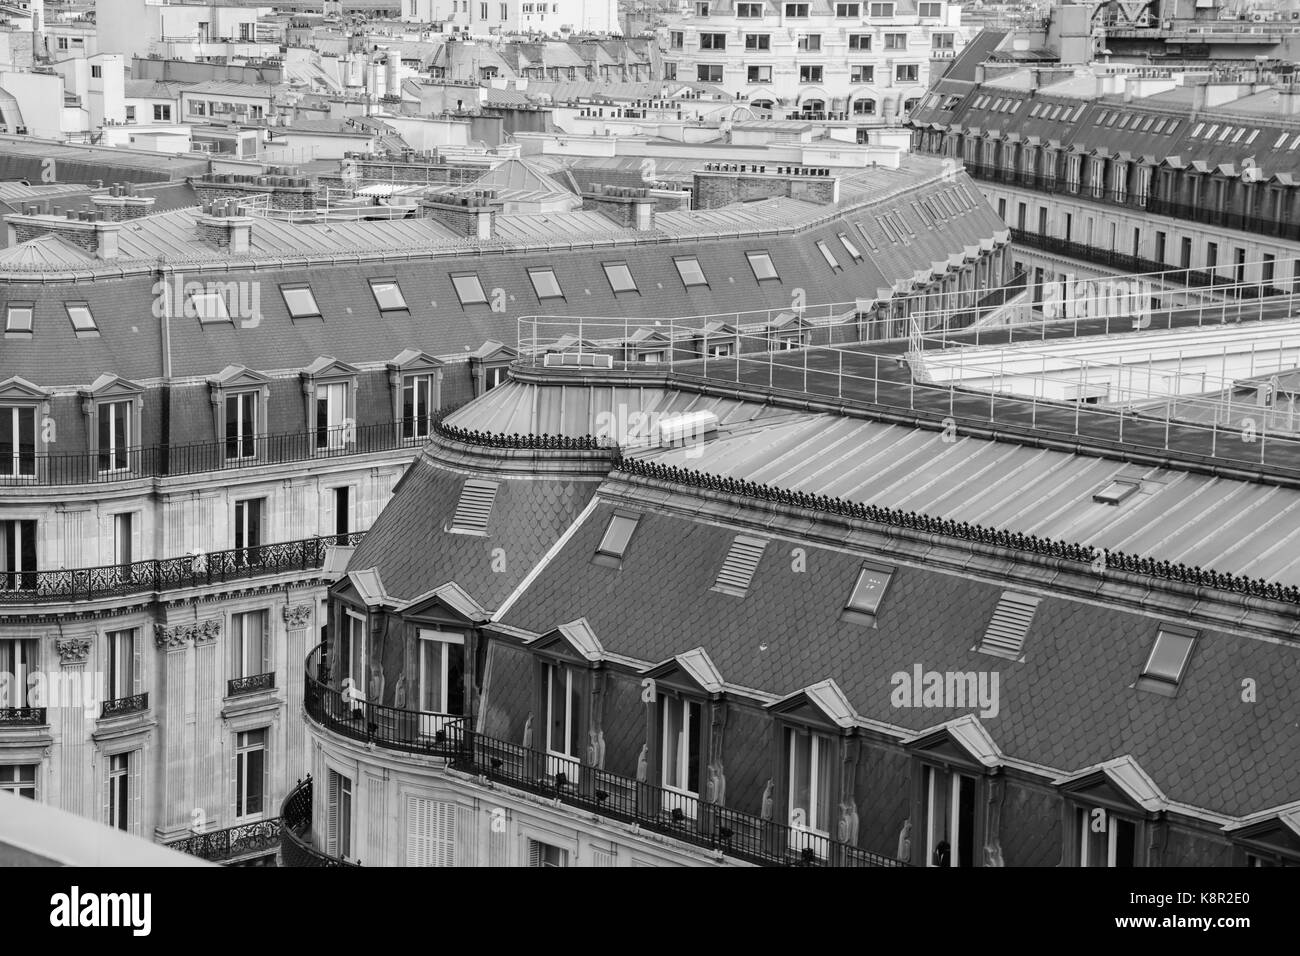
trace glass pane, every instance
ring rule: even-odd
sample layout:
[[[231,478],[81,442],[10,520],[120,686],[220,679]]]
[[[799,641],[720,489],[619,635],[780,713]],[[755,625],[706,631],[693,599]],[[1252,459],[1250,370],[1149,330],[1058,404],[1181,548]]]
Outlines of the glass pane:
[[[447,659],[446,676],[446,713],[465,714],[464,691],[464,653],[465,649],[463,644],[444,644],[444,653]]]
[[[635,291],[637,287],[628,266],[624,264],[612,264],[603,266],[613,291],[617,292],[626,291]]]
[[[378,307],[382,310],[406,309],[404,297],[397,283],[392,281],[372,281],[371,285]]]
[[[558,753],[567,753],[566,715],[567,707],[567,689],[564,668],[548,664],[547,669],[549,680],[549,698],[548,749]]]
[[[552,270],[544,270],[530,271],[529,275],[537,295],[539,299],[545,298],[562,297],[563,293]]]
[[[420,710],[443,714],[444,708],[442,682],[443,650],[446,645],[435,640],[421,640],[422,655],[420,677]]]
[[[319,310],[316,304],[312,291],[308,288],[298,288],[296,289],[286,289],[282,290],[287,306],[292,317],[314,316],[319,314]]]
[[[697,260],[692,258],[689,259],[680,259],[674,260],[683,283],[687,286],[704,285],[707,281]]]
[[[829,832],[831,796],[831,774],[832,770],[831,745],[830,739],[815,734],[816,750],[815,801],[814,812],[811,822],[812,828],[822,832]]]
[[[1162,631],[1158,636],[1144,675],[1175,683],[1179,680],[1183,668],[1192,647],[1193,639],[1185,635]]]
[[[483,303],[487,301],[480,282],[476,275],[452,276],[453,284],[462,305]]]
[[[812,755],[809,737],[788,729],[787,734],[787,746],[789,770],[790,810],[790,824],[808,826],[811,811]]]
[[[688,704],[687,739],[687,774],[686,789],[693,793],[700,793],[700,747],[701,705],[693,702]]]
[[[247,772],[246,788],[247,800],[244,813],[249,814],[261,813],[263,808],[263,791],[264,761],[265,753],[263,749],[253,749],[246,754]]]
[[[665,698],[663,715],[664,755],[663,773],[665,786],[676,788],[681,788],[681,775],[680,770],[683,714],[680,701],[670,698]]]
[[[603,553],[621,557],[626,547],[631,535],[637,524],[637,519],[622,515],[614,515],[611,519],[599,549]]]

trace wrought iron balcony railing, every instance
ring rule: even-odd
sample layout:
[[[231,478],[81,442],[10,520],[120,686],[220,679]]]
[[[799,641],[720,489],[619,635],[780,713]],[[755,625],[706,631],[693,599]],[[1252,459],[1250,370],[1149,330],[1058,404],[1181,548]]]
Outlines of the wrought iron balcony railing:
[[[463,716],[412,711],[373,704],[330,687],[323,644],[313,650],[306,660],[305,710],[314,722],[336,733],[389,749],[445,756],[454,768],[561,801],[566,804],[751,863],[772,866],[905,866],[903,862],[833,839],[828,833],[792,825],[706,802],[700,796],[650,784],[583,764],[579,758],[526,747],[473,732]]]
[[[305,780],[300,780],[286,797],[281,807],[280,822],[280,856],[282,865],[289,867],[351,867],[361,865],[328,854],[313,847],[311,834],[313,785],[310,773]]]
[[[279,848],[281,840],[281,822],[279,818],[242,824],[218,830],[201,833],[167,844],[172,849],[199,857],[210,862],[229,864],[259,856],[266,856]]]
[[[297,571],[308,571],[321,569],[329,544],[357,544],[366,532],[354,532],[344,535],[321,536],[248,548],[234,549],[92,568],[0,573],[0,605],[47,603],[102,599],[204,586]]]
[[[0,729],[24,726],[42,726],[47,723],[46,708],[40,707],[5,707],[0,709]]]
[[[143,693],[105,701],[102,705],[101,718],[106,718],[122,716],[143,712],[149,708],[149,695],[147,691]]]
[[[227,697],[234,697],[252,694],[263,691],[275,689],[275,676],[274,671],[262,674],[231,679],[227,682]]]

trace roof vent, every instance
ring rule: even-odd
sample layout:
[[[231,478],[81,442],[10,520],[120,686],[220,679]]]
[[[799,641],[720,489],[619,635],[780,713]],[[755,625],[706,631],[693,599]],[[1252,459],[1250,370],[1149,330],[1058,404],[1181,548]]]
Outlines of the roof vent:
[[[485,534],[487,525],[490,518],[498,486],[497,482],[474,479],[467,479],[462,488],[460,497],[449,530],[477,534]]]
[[[983,653],[1014,660],[1020,657],[1027,632],[1033,621],[1040,598],[1008,591],[1001,596],[978,649]]]
[[[734,539],[716,579],[714,589],[725,593],[742,596],[746,594],[766,546],[767,539],[738,534]]]

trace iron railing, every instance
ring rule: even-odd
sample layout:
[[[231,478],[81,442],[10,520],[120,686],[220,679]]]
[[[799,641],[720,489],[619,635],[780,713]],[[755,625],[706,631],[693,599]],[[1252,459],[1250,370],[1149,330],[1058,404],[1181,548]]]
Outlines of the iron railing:
[[[310,773],[305,780],[300,780],[287,796],[281,806],[280,823],[280,857],[282,865],[289,867],[352,867],[361,865],[325,853],[315,848],[311,843],[313,782]]]
[[[0,729],[8,727],[23,726],[42,726],[47,723],[46,714],[46,708],[40,707],[2,707],[0,711]]]
[[[274,671],[262,674],[231,679],[227,682],[227,697],[235,697],[275,689],[275,676]]]
[[[0,485],[57,486],[121,482],[145,478],[172,477],[372,453],[403,448],[419,448],[427,442],[427,436],[402,437],[402,422],[388,422],[364,426],[341,426],[329,429],[175,445],[163,444],[134,447],[112,452],[57,454],[37,454],[29,447],[18,450],[0,475]]]
[[[321,569],[329,544],[344,543],[355,546],[366,532],[353,532],[345,535],[321,536],[248,548],[233,549],[100,567],[23,572],[0,576],[0,605],[42,603],[102,599],[212,585],[274,574]]]
[[[167,844],[169,848],[217,863],[236,863],[252,857],[264,856],[274,852],[280,848],[281,822],[279,818],[265,820],[242,824],[218,830],[194,834],[189,837]]]
[[[149,696],[148,692],[105,701],[102,705],[101,718],[106,718],[129,715],[146,711],[149,706]]]
[[[706,802],[697,795],[660,787],[583,764],[579,758],[523,746],[473,732],[463,716],[404,710],[351,699],[352,694],[329,687],[324,645],[318,645],[306,659],[305,710],[316,723],[338,734],[394,750],[444,756],[454,768],[552,798],[575,807],[759,865],[866,866],[904,866],[902,862],[831,838],[828,834],[793,826]]]

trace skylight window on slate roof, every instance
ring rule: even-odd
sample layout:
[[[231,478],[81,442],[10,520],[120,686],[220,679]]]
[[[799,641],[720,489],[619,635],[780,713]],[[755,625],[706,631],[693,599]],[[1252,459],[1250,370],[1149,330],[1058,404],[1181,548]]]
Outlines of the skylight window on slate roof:
[[[911,226],[903,215],[901,211],[896,211],[891,214],[899,231],[900,235],[904,229],[910,236],[915,237],[915,233]]]
[[[1143,132],[1150,130],[1152,126],[1155,121],[1154,117],[1147,116],[1141,128]]]
[[[868,561],[863,563],[847,603],[841,616],[845,620],[861,623],[873,624],[893,575],[894,568]]]
[[[638,287],[628,265],[624,262],[611,262],[602,264],[605,274],[613,292],[639,292]]]
[[[1116,128],[1121,130],[1126,129],[1130,121],[1131,117],[1130,115],[1123,115],[1119,121]]]
[[[978,648],[979,652],[1014,660],[1020,657],[1027,632],[1033,621],[1040,599],[1006,590],[1002,595],[994,611]]]
[[[451,275],[451,279],[461,305],[484,304],[488,301],[478,276],[473,273]]]
[[[1292,140],[1288,147],[1288,151],[1294,151],[1300,144],[1300,134],[1297,134]]]
[[[1070,117],[1071,121],[1078,121],[1081,117],[1085,109],[1087,104],[1079,104],[1076,108],[1072,116]]]
[[[1166,124],[1166,120],[1160,118],[1157,122],[1153,130],[1154,133],[1159,134],[1164,132],[1164,128]]]
[[[7,335],[24,336],[30,335],[32,331],[34,308],[34,303],[28,302],[11,302],[7,304],[5,331]]]
[[[305,285],[296,285],[292,286],[281,286],[280,289],[287,309],[291,318],[298,318],[319,317],[321,314],[311,288]]]
[[[864,240],[873,251],[879,249],[876,243],[869,233],[865,226],[859,221],[857,225],[858,230]]]
[[[889,240],[896,243],[901,240],[901,236],[897,234],[891,220],[886,217],[877,217],[877,221],[880,225],[884,233]]]
[[[734,539],[716,579],[713,589],[738,596],[745,596],[767,544],[767,539],[741,534],[737,534]]]
[[[450,530],[471,533],[484,534],[490,517],[498,488],[498,482],[479,479],[467,479],[463,485],[454,515],[451,522]]]
[[[684,285],[688,288],[700,286],[708,286],[708,282],[697,259],[693,257],[674,258],[677,270]]]
[[[1181,121],[1176,120],[1172,120],[1166,131],[1167,134],[1172,134],[1176,132],[1180,125]]]
[[[1255,129],[1250,132],[1250,134],[1245,141],[1245,145],[1251,145],[1260,134],[1260,130]]]
[[[528,269],[528,275],[539,300],[554,298],[564,298],[564,295],[553,270],[549,268]]]
[[[847,233],[840,232],[838,236],[848,255],[856,262],[861,262],[864,258],[861,252],[856,245],[852,242]]]
[[[218,291],[197,291],[190,296],[189,311],[198,318],[201,324],[233,323],[224,298]]]
[[[933,226],[934,222],[932,216],[926,208],[920,203],[914,202],[913,207],[917,210],[918,214],[924,223],[928,226]]]
[[[1037,117],[1043,105],[1037,102],[1031,109],[1029,113],[1030,117]]]
[[[99,333],[96,323],[87,302],[69,302],[64,305],[77,337],[97,337]]]
[[[1104,124],[1110,115],[1110,111],[1104,109],[1098,116],[1095,125],[1100,126]]]
[[[1140,483],[1136,481],[1117,479],[1109,482],[1100,490],[1092,496],[1095,502],[1111,505],[1118,505],[1140,489]]]
[[[817,240],[815,244],[823,257],[831,268],[836,271],[841,269],[840,264],[826,243],[821,240]]]
[[[407,305],[396,279],[370,279],[370,286],[380,312],[389,311],[405,310]]]
[[[1283,146],[1287,139],[1289,134],[1284,130],[1279,136],[1275,143],[1273,148],[1277,149]]]
[[[597,550],[599,555],[617,559],[621,559],[636,528],[640,517],[630,513],[616,512],[611,517]]]
[[[779,275],[768,252],[764,251],[753,251],[745,253],[757,281],[770,280],[779,280]]]
[[[1171,625],[1161,624],[1151,651],[1137,683],[1139,689],[1152,691],[1167,696],[1174,696],[1183,677],[1197,636],[1197,631]]]

